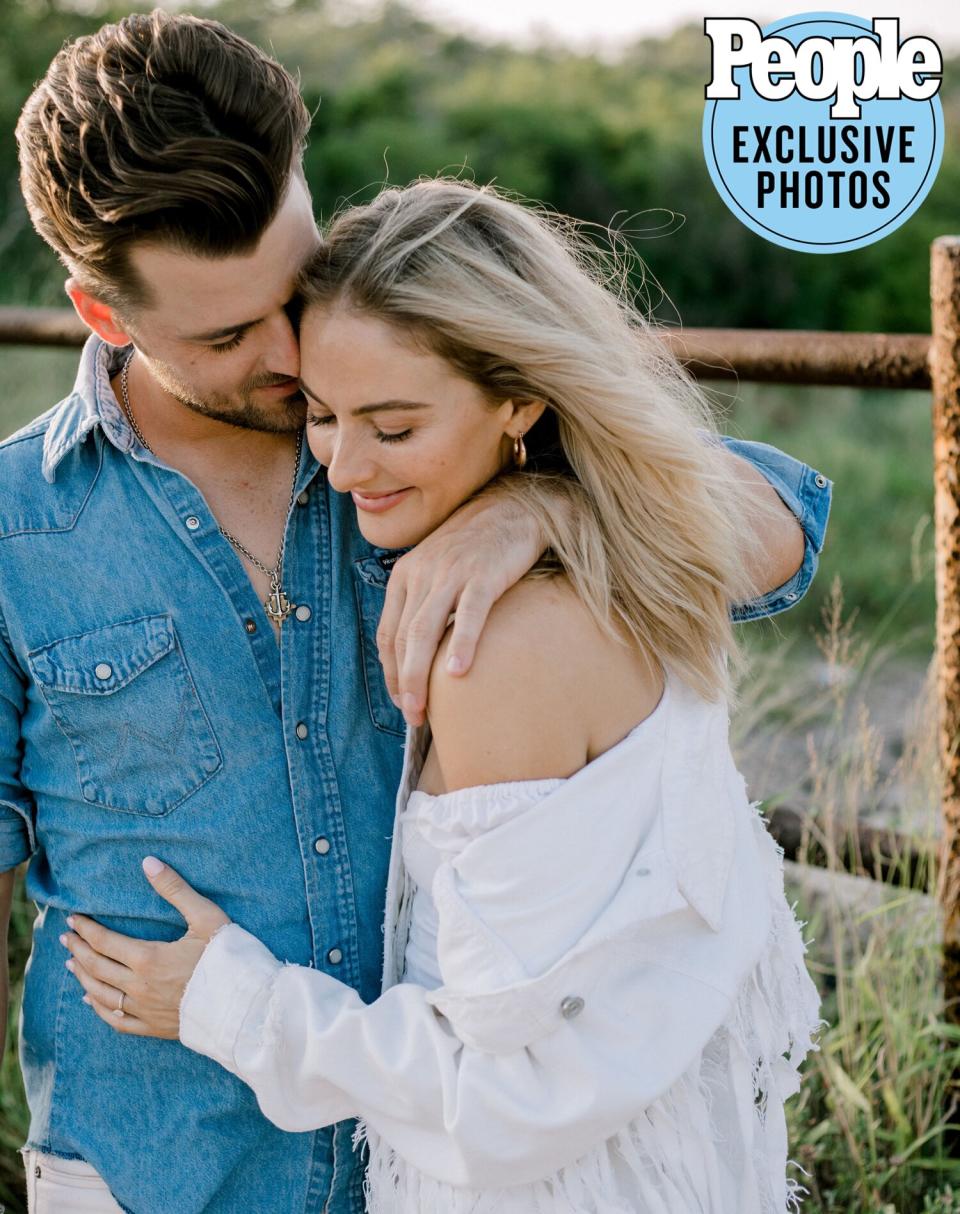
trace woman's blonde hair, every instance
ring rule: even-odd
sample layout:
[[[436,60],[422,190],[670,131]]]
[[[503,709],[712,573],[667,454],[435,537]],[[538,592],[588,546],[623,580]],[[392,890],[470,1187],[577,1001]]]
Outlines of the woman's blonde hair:
[[[635,644],[709,699],[734,694],[724,654],[736,669],[740,655],[729,611],[756,594],[746,569],[759,541],[748,516],[747,496],[724,457],[707,400],[627,294],[621,259],[603,255],[581,224],[524,204],[489,186],[442,178],[384,190],[369,204],[348,208],[334,218],[300,285],[304,307],[342,305],[390,323],[420,348],[438,354],[484,391],[493,405],[514,400],[543,400],[548,407],[526,436],[530,470],[496,479],[535,509],[551,553],[532,573],[543,577],[561,566],[605,633]],[[531,493],[531,475],[575,499],[573,510],[556,509],[556,493]]]

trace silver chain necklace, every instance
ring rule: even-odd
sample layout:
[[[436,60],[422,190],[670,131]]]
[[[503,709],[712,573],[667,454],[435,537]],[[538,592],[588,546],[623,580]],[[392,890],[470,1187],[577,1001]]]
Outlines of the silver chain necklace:
[[[285,526],[281,538],[274,569],[266,568],[242,543],[218,523],[220,533],[238,551],[270,579],[271,593],[264,602],[264,608],[268,617],[279,626],[295,609],[295,605],[289,601],[282,584],[282,573],[285,548]],[[134,416],[129,398],[128,371],[136,351],[132,351],[121,369],[120,382],[123,408],[129,423],[140,444],[156,458],[156,454],[147,442]],[[302,453],[303,433],[302,428],[298,433],[297,442],[296,460],[288,512],[293,509]]]

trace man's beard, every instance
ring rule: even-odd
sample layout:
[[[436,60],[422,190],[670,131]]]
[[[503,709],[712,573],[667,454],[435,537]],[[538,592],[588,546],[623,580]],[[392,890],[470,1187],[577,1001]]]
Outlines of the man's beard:
[[[180,380],[168,365],[151,359],[151,371],[156,382],[180,403],[197,414],[241,428],[270,433],[294,433],[305,425],[306,401],[299,387],[295,387],[288,396],[276,400],[270,404],[260,404],[252,397],[257,388],[270,387],[285,381],[284,377],[267,375],[258,377],[244,384],[233,395],[213,394],[202,399]]]

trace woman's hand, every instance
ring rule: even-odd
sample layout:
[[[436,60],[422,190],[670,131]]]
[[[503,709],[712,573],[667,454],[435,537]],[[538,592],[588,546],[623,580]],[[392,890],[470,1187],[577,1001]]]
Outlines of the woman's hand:
[[[84,999],[105,1022],[121,1033],[172,1039],[179,1038],[179,1006],[187,984],[214,932],[232,920],[213,902],[199,894],[174,871],[151,856],[143,860],[144,871],[156,891],[182,914],[187,924],[187,933],[174,942],[148,941],[119,934],[82,915],[71,915],[66,921],[74,930],[59,937],[73,956],[65,963],[86,991]]]

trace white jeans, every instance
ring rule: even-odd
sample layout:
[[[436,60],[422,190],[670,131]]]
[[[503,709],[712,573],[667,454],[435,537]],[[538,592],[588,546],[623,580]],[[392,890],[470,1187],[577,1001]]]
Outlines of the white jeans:
[[[21,1153],[24,1161],[29,1214],[123,1214],[121,1208],[113,1198],[109,1189],[95,1169],[85,1161],[60,1158],[31,1149],[23,1149]]]

